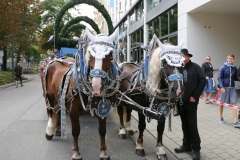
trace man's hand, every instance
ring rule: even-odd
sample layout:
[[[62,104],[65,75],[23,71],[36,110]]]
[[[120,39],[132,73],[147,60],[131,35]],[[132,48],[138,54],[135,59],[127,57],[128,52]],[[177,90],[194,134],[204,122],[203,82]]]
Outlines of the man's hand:
[[[223,88],[221,88],[221,92],[224,93],[225,91],[225,89]]]
[[[195,99],[191,96],[189,100],[191,102],[196,102],[196,99]]]
[[[210,77],[206,77],[207,81],[209,78]]]

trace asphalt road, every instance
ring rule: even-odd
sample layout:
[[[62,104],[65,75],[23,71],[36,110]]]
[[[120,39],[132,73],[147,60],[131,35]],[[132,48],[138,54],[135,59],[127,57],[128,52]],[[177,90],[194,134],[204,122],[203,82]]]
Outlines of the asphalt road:
[[[25,86],[16,88],[13,86],[6,88],[0,90],[0,160],[33,160],[31,159],[40,160],[52,160],[56,159],[61,160],[67,160],[71,159],[71,131],[70,121],[67,122],[67,140],[61,140],[60,137],[54,137],[52,141],[45,140],[45,130],[47,123],[47,116],[39,78],[36,75],[33,80],[23,84]],[[111,160],[156,160],[155,147],[156,140],[146,131],[144,142],[146,156],[142,157],[135,154],[135,140],[138,133],[133,136],[130,136],[123,140],[118,137],[118,120],[116,112],[112,112],[107,119],[107,130],[106,141],[108,149],[107,151],[110,155]],[[97,119],[88,115],[80,116],[81,128],[81,132],[79,140],[80,151],[84,160],[95,160],[99,159],[99,140]],[[169,157],[170,160],[175,157]]]

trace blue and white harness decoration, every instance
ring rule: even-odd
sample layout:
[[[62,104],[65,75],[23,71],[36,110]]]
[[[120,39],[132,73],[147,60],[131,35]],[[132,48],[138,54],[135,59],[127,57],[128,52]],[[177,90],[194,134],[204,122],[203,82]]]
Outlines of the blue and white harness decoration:
[[[111,104],[109,100],[105,99],[104,99],[100,101],[98,105],[97,115],[102,118],[105,118],[109,113],[111,109]]]
[[[168,103],[164,102],[162,103],[160,103],[157,108],[157,112],[162,113],[165,117],[166,118],[169,116],[170,112],[170,108]]]
[[[90,75],[91,77],[95,77],[106,78],[107,77],[107,73],[105,71],[98,69],[94,69],[90,71]]]

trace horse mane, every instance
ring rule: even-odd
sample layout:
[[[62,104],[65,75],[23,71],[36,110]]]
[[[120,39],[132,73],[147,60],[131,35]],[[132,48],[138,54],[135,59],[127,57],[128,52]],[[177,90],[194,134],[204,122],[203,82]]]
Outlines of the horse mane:
[[[160,75],[161,64],[160,55],[162,52],[161,48],[157,47],[153,52],[149,63],[149,73],[148,77],[149,76],[146,86],[149,91],[154,94],[157,91],[159,91]]]

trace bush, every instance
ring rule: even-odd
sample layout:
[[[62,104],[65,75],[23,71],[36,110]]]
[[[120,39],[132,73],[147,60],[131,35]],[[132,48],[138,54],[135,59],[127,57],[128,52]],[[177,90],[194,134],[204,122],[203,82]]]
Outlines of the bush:
[[[14,78],[12,76],[12,72],[7,71],[3,71],[1,72],[0,73],[0,85],[2,85],[14,82]]]

